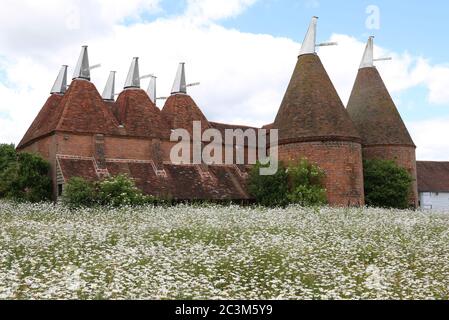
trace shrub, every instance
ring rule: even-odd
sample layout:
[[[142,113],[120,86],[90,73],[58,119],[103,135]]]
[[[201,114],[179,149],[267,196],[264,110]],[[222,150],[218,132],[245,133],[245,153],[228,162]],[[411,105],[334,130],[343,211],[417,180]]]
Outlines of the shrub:
[[[16,162],[17,158],[15,147],[13,144],[0,144],[0,173],[7,169],[11,163]]]
[[[119,176],[110,177],[98,182],[89,182],[82,178],[78,177],[70,179],[64,189],[63,202],[68,206],[73,208],[82,207],[89,207],[97,204],[117,207],[127,205],[139,205],[160,203],[155,197],[144,195],[135,185],[133,181],[127,175],[117,175]]]
[[[327,197],[326,190],[324,187],[325,172],[317,166],[308,162],[307,160],[303,159],[296,164],[292,164],[287,168],[289,179],[289,190],[288,198],[291,203],[299,204],[303,206],[317,206],[327,204]]]
[[[266,167],[258,162],[252,169],[249,175],[248,185],[248,189],[250,193],[255,199],[258,204],[269,207],[284,206],[288,204],[287,194],[288,192],[288,177],[284,166],[281,163],[276,174],[267,176],[260,175],[260,168]]]
[[[406,169],[399,167],[394,161],[376,160],[364,160],[364,167],[365,193],[366,205],[376,207],[405,209],[409,207],[409,199],[411,187],[413,179]]]
[[[259,163],[254,166],[250,174],[248,187],[251,195],[256,199],[256,202],[264,206],[274,207],[275,206],[283,206],[294,203],[304,206],[313,206],[326,204],[327,200],[326,190],[323,186],[325,174],[320,168],[315,165],[311,164],[306,160],[302,160],[295,164],[290,164],[286,170],[284,165],[280,164],[278,171],[274,176],[260,176],[259,169],[263,166]]]
[[[11,162],[0,172],[0,195],[9,198],[21,201],[38,202],[51,200],[52,195],[52,184],[51,179],[49,176],[50,168],[50,164],[39,156],[37,155],[26,153],[18,153],[15,160]]]
[[[70,207],[86,207],[91,206],[96,203],[96,192],[94,184],[82,178],[78,177],[74,177],[69,180],[65,186],[63,196],[63,203]]]
[[[16,171],[16,166],[17,158],[16,151],[14,145],[6,144],[0,144],[0,198],[6,197],[8,193],[11,181],[14,179]]]
[[[116,207],[126,205],[142,205],[146,203],[152,202],[153,198],[143,195],[141,191],[136,187],[134,182],[128,176],[124,175],[116,175],[118,176],[111,177],[99,182],[97,186],[98,198],[100,204],[107,205],[115,206]]]

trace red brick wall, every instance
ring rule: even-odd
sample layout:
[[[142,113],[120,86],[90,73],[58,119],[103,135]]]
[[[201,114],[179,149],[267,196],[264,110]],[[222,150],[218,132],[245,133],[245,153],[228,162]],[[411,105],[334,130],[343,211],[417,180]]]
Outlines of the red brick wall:
[[[283,145],[279,146],[279,158],[281,161],[288,162],[305,158],[316,164],[326,172],[326,185],[329,204],[335,206],[360,206],[364,205],[364,194],[363,175],[362,154],[361,145],[353,142],[303,142]]]
[[[418,207],[418,194],[417,179],[416,156],[416,152],[415,148],[407,146],[367,146],[363,148],[363,155],[364,159],[374,159],[389,160],[393,160],[400,166],[408,170],[414,180],[412,187],[412,191],[410,200],[410,204],[416,208]]]
[[[148,139],[128,138],[112,137],[105,137],[105,148],[106,158],[127,159],[149,160],[151,156],[151,141]]]
[[[51,161],[53,155],[51,153],[51,146],[53,138],[54,137],[50,136],[41,139],[28,146],[21,150],[19,151],[23,152],[39,154],[40,156],[49,161]]]
[[[54,198],[56,199],[57,186],[56,177],[56,136],[52,135],[38,140],[32,144],[20,150],[20,152],[24,152],[38,154],[50,163],[51,166],[50,171],[50,175],[52,179],[53,184],[53,188]]]
[[[66,133],[57,133],[57,154],[66,155],[80,156],[85,157],[93,157],[94,153],[94,144],[93,135],[78,135]]]

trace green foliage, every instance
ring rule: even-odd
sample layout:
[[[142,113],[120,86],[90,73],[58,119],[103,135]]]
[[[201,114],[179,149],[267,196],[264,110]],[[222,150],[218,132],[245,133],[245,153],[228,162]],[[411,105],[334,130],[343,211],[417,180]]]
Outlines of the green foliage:
[[[326,190],[324,187],[325,172],[316,165],[312,164],[303,158],[296,164],[292,164],[288,167],[289,185],[289,191],[288,198],[290,203],[299,204],[303,206],[317,206],[326,204],[327,198]]]
[[[96,192],[94,184],[82,178],[74,177],[69,180],[65,186],[63,196],[63,201],[67,206],[72,207],[87,207],[91,206],[96,203]]]
[[[97,189],[98,191],[98,199],[100,204],[105,205],[110,205],[116,207],[126,205],[141,205],[146,203],[150,201],[150,198],[144,196],[140,190],[136,187],[134,182],[126,175],[119,175],[112,177],[108,178],[98,183]]]
[[[12,144],[0,144],[0,173],[4,171],[11,163],[15,162],[17,157],[16,154],[15,146]]]
[[[409,207],[409,199],[411,187],[413,180],[411,176],[406,169],[399,167],[394,161],[376,160],[364,160],[364,167],[365,195],[367,205],[375,207],[390,208],[405,209]]]
[[[314,206],[326,204],[327,200],[326,190],[323,187],[325,175],[324,171],[317,166],[310,163],[306,160],[302,160],[297,163],[289,165],[287,170],[283,164],[280,164],[278,171],[275,175],[269,176],[261,176],[259,169],[264,166],[259,163],[254,166],[250,174],[249,181],[249,191],[259,204],[270,207],[283,206],[290,204],[299,204],[303,206]]]
[[[257,203],[261,205],[271,207],[284,206],[288,204],[288,200],[287,196],[288,190],[288,176],[284,167],[280,162],[279,168],[276,174],[266,176],[260,175],[260,169],[269,166],[265,166],[258,162],[252,169],[249,176],[248,185],[248,189],[251,195],[255,198]]]
[[[78,177],[70,179],[65,187],[63,197],[63,202],[68,206],[73,208],[82,207],[89,207],[95,205],[103,205],[117,207],[128,205],[135,205],[154,204],[159,203],[154,197],[143,195],[141,191],[136,187],[133,181],[127,175],[117,175],[119,176],[110,177],[99,182],[90,182]]]
[[[49,176],[50,168],[50,164],[39,156],[27,153],[16,153],[12,145],[2,145],[0,148],[0,197],[4,197],[21,201],[38,202],[50,200],[52,195],[52,182]]]

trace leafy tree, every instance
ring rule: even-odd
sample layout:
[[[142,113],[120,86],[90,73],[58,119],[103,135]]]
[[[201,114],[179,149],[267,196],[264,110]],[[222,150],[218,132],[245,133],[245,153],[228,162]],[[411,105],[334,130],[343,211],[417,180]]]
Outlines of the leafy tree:
[[[413,180],[411,176],[407,170],[397,165],[394,161],[376,160],[364,160],[365,197],[367,205],[376,207],[405,209],[409,207],[409,199],[411,187]]]
[[[256,202],[264,206],[272,207],[281,206],[286,206],[288,203],[287,193],[288,195],[288,176],[284,166],[280,162],[279,168],[276,174],[266,176],[260,175],[260,169],[264,167],[259,161],[252,169],[249,175],[248,185],[248,189],[251,195],[255,198]]]
[[[49,175],[50,169],[50,164],[39,156],[28,153],[20,153],[16,155],[16,161],[9,163],[0,174],[0,195],[10,198],[22,201],[37,202],[50,200],[52,195],[52,183]]]
[[[96,194],[95,185],[91,182],[79,177],[74,177],[69,180],[65,186],[63,196],[62,198],[64,203],[68,206],[73,208],[82,207],[87,207],[91,206],[96,203],[97,198]]]
[[[325,175],[324,171],[317,166],[310,163],[306,160],[302,160],[295,164],[290,164],[287,168],[281,163],[277,172],[275,175],[267,176],[260,175],[260,168],[264,166],[258,163],[253,167],[249,177],[248,188],[251,195],[255,198],[257,203],[267,207],[285,206],[292,203],[307,206],[324,205],[327,201],[326,189],[323,187]]]
[[[288,198],[291,203],[299,204],[303,206],[313,206],[326,204],[327,198],[326,190],[324,187],[325,172],[317,166],[308,162],[307,160],[303,159],[296,164],[291,164],[287,170],[289,178],[289,190]]]
[[[0,173],[4,171],[10,164],[16,161],[17,157],[15,147],[13,144],[0,144]]]

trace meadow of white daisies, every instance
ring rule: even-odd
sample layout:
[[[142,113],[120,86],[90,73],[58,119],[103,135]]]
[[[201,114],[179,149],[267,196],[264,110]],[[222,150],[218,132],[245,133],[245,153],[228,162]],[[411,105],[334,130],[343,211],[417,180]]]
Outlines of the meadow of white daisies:
[[[0,299],[449,299],[449,215],[442,213],[428,213],[374,209],[307,209],[293,206],[286,209],[273,209],[211,206],[205,207],[181,205],[174,207],[152,207],[109,209],[88,209],[73,211],[58,205],[46,204],[35,205],[0,202]]]

